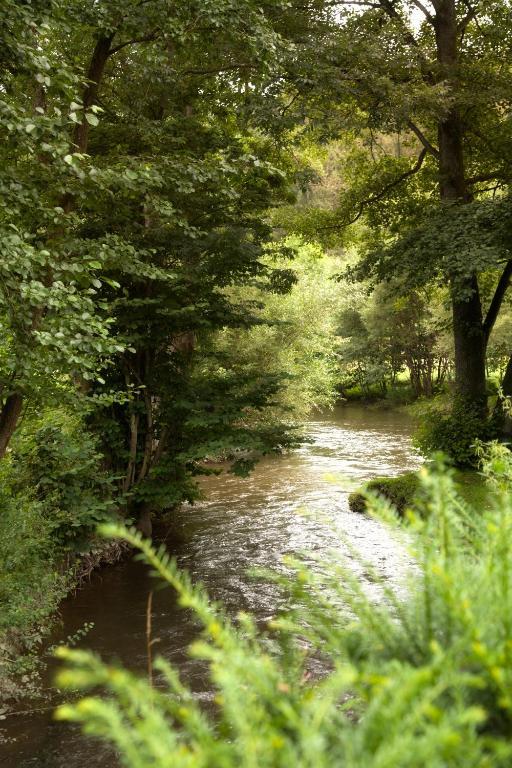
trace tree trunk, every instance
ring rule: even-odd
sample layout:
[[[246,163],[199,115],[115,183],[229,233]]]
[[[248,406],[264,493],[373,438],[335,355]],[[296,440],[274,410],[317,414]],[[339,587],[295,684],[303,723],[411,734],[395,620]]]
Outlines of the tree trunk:
[[[4,457],[11,438],[16,428],[21,412],[23,404],[23,396],[18,392],[14,392],[7,397],[0,413],[0,459]]]
[[[499,398],[494,409],[493,416],[493,420],[501,433],[509,439],[512,434],[512,416],[504,406],[503,400]],[[512,355],[509,359],[501,385],[502,395],[507,398],[512,398]]]
[[[136,528],[147,538],[152,538],[152,531],[153,527],[152,522],[152,515],[150,506],[146,503],[142,503],[139,508],[138,511]]]
[[[473,291],[470,299],[462,301],[454,297],[452,304],[454,338],[455,350],[455,384],[456,394],[469,403],[477,405],[482,411],[486,411],[486,347],[481,304],[477,280],[474,275],[469,284]]]
[[[470,405],[486,413],[485,342],[481,301],[476,273],[466,279],[452,273],[450,277],[452,300],[453,329],[455,348],[455,393]],[[463,126],[458,107],[454,105],[438,124],[439,166],[439,189],[442,202],[449,204],[469,202],[471,198],[467,188],[464,167]],[[455,0],[442,0],[436,8],[435,30],[436,34],[437,60],[440,67],[440,78],[449,85],[456,95],[458,75],[458,36]]]
[[[512,356],[508,362],[502,382],[501,386],[503,393],[506,397],[512,397]]]

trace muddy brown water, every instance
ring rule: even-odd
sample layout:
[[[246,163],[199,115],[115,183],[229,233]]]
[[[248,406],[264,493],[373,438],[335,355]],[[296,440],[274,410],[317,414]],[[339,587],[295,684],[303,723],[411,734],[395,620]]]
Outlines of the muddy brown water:
[[[169,548],[196,579],[204,583],[213,599],[223,601],[231,613],[248,609],[262,622],[274,614],[280,599],[274,587],[247,576],[248,569],[256,567],[279,567],[283,554],[299,552],[321,555],[332,550],[343,550],[340,534],[389,580],[399,582],[408,563],[405,551],[383,525],[369,518],[352,513],[348,507],[348,493],[360,483],[377,475],[392,476],[417,467],[421,461],[411,445],[411,423],[406,414],[349,406],[315,417],[306,426],[312,442],[288,455],[264,459],[248,479],[225,475],[203,479],[204,500],[193,506],[182,508],[176,515],[166,541]],[[142,564],[130,560],[97,573],[76,596],[65,601],[61,609],[62,623],[55,642],[61,642],[81,629],[87,621],[95,624],[80,644],[144,674],[147,665],[145,631],[147,597],[154,584]],[[0,724],[5,742],[0,745],[0,767],[12,768],[118,768],[116,757],[107,747],[82,736],[77,728],[54,721],[49,703],[40,711],[10,716]],[[193,619],[178,608],[169,589],[155,591],[153,606],[153,637],[158,639],[157,651],[175,664],[199,696],[207,701],[211,695],[209,682],[201,665],[187,657],[187,648],[198,632]],[[319,516],[300,514],[305,508]]]

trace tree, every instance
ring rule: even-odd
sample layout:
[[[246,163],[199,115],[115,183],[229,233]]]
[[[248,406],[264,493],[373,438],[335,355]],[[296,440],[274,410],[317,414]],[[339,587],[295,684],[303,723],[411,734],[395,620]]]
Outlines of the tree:
[[[509,153],[512,137],[507,113],[512,97],[510,85],[510,13],[506,3],[496,2],[472,5],[456,0],[436,0],[431,4],[413,3],[417,12],[412,16],[408,3],[380,0],[366,3],[334,3],[330,31],[314,55],[311,40],[307,40],[290,76],[290,89],[316,131],[325,136],[340,136],[349,129],[363,137],[369,145],[359,156],[357,177],[345,179],[346,190],[337,209],[319,218],[318,231],[340,230],[360,218],[383,235],[396,239],[422,225],[433,237],[419,270],[433,267],[450,286],[454,337],[456,390],[459,397],[484,414],[486,407],[485,356],[487,342],[507,288],[512,270],[507,247],[492,251],[493,267],[497,270],[495,291],[484,314],[479,278],[482,268],[489,269],[489,255],[486,251],[487,228],[460,231],[472,216],[474,226],[479,222],[478,201],[486,198],[489,182],[495,190],[506,189],[510,176]],[[435,226],[427,226],[434,216],[442,218],[458,242],[439,251]],[[473,247],[459,250],[463,235]],[[380,141],[383,135],[399,137],[393,142]],[[459,213],[463,207],[473,204],[471,214]],[[432,193],[437,193],[441,206],[433,204]]]
[[[221,328],[248,327],[258,319],[251,302],[230,297],[229,287],[247,284],[263,290],[287,291],[293,275],[265,259],[266,242],[273,236],[266,210],[291,194],[283,167],[292,166],[285,153],[251,123],[252,92],[270,69],[281,42],[257,3],[177,4],[156,0],[147,4],[129,3],[121,12],[110,4],[96,3],[84,11],[77,6],[78,23],[62,35],[60,48],[71,63],[80,52],[88,79],[78,110],[72,163],[87,170],[78,189],[68,190],[69,212],[86,247],[102,249],[105,279],[99,297],[112,310],[113,326],[119,348],[89,393],[95,398],[117,393],[117,399],[92,415],[90,423],[102,439],[105,456],[112,472],[121,477],[120,490],[129,510],[147,529],[151,512],[196,496],[192,477],[204,468],[204,459],[229,451],[235,456],[234,469],[246,469],[247,463],[236,451],[264,452],[290,443],[291,435],[277,424],[258,429],[244,420],[247,408],[263,409],[276,396],[281,380],[274,375],[248,376],[241,368],[224,371],[211,365],[211,336]],[[86,119],[95,103],[100,107],[99,120]]]
[[[3,333],[0,372],[1,407],[0,416],[0,458],[4,456],[26,400],[39,401],[66,376],[87,380],[96,376],[110,354],[121,346],[110,335],[110,319],[107,307],[98,299],[99,277],[103,261],[102,249],[83,243],[77,234],[75,221],[71,216],[71,190],[85,178],[86,172],[74,158],[70,134],[73,126],[98,122],[94,112],[75,101],[79,83],[73,71],[65,64],[51,39],[63,22],[64,4],[59,2],[22,4],[6,2],[0,12],[0,32],[3,37],[3,59],[0,71],[0,187],[2,199],[0,214],[1,243],[0,288],[0,321]],[[83,153],[87,147],[83,144],[77,148]],[[80,108],[84,118],[76,117]]]
[[[264,291],[251,286],[232,289],[238,300],[253,301],[256,323],[246,328],[224,328],[213,335],[213,365],[221,365],[226,369],[243,369],[257,382],[264,373],[282,380],[281,388],[273,398],[273,406],[262,412],[253,412],[255,423],[265,419],[275,423],[282,419],[296,421],[307,417],[312,410],[328,407],[335,402],[338,369],[336,312],[345,288],[331,278],[339,267],[337,260],[327,258],[319,246],[296,238],[288,238],[283,245],[293,253],[293,260],[284,260],[284,266],[293,266],[294,284],[286,294],[278,290]],[[280,255],[281,243],[269,245],[266,260],[276,268],[284,258]]]
[[[399,284],[379,285],[369,297],[364,288],[349,294],[348,304],[341,313],[340,334],[344,338],[341,350],[342,369],[344,376],[351,376],[368,396],[372,384],[377,384],[385,394],[388,385],[395,386],[399,373],[408,370],[412,392],[415,397],[430,397],[442,386],[452,364],[453,352],[446,338],[447,317],[443,307],[443,295],[433,290],[411,291],[405,294],[401,293]]]

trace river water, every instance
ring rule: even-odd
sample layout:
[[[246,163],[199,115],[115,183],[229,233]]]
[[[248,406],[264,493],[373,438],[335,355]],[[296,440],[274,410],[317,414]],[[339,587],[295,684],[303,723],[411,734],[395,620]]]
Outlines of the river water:
[[[340,407],[307,423],[307,433],[312,442],[289,454],[263,460],[249,477],[244,479],[225,474],[203,479],[204,501],[177,511],[166,540],[167,546],[194,578],[204,583],[212,597],[223,602],[232,613],[247,609],[263,622],[275,613],[279,599],[275,588],[246,574],[253,567],[279,567],[283,554],[298,552],[317,555],[344,548],[343,537],[389,580],[399,583],[408,564],[404,550],[385,527],[368,517],[352,513],[348,507],[348,493],[364,481],[378,475],[392,476],[419,466],[420,459],[411,446],[411,423],[405,414],[353,406]],[[147,597],[154,584],[141,563],[127,561],[93,575],[92,581],[62,605],[62,625],[55,640],[60,643],[91,621],[94,625],[81,643],[110,660],[119,660],[131,669],[145,674],[147,662],[145,632]],[[107,748],[83,737],[75,727],[52,721],[50,705],[43,706],[41,711],[11,716],[1,723],[7,743],[0,744],[0,766],[7,768],[118,768],[116,758]],[[155,592],[153,604],[153,637],[159,639],[155,651],[175,663],[200,697],[209,699],[209,686],[202,666],[188,658],[186,650],[198,631],[191,618],[177,607],[171,592],[167,589]],[[357,563],[363,582],[367,574]]]

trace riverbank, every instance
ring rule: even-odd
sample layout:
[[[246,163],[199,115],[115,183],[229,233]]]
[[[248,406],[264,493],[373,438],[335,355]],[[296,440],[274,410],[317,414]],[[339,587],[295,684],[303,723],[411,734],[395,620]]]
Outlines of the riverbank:
[[[98,539],[96,532],[98,523],[118,520],[114,481],[105,469],[96,439],[85,427],[83,415],[60,406],[46,411],[28,414],[0,467],[0,699],[14,700],[38,694],[42,667],[41,650],[57,622],[59,605],[97,566],[117,560],[119,547]]]
[[[97,538],[91,539],[89,551],[83,553],[55,552],[43,559],[28,541],[22,557],[3,559],[0,568],[2,611],[0,622],[0,708],[19,701],[40,698],[42,694],[42,677],[45,665],[44,648],[60,621],[59,610],[63,600],[75,594],[91,577],[96,571],[119,562],[129,552],[129,546],[120,542],[105,541]]]
[[[371,410],[394,411],[405,414],[410,418],[413,426],[412,433],[412,441],[424,454],[429,438],[428,434],[434,423],[443,418],[449,413],[452,405],[452,398],[446,393],[442,393],[432,398],[415,398],[411,389],[403,382],[385,396],[377,393],[365,405]],[[413,504],[421,485],[420,479],[417,473],[406,473],[395,477],[377,477],[352,493],[349,498],[350,509],[358,513],[364,513],[367,507],[365,492],[381,495],[394,505],[400,515]],[[486,507],[489,502],[489,488],[481,472],[474,466],[452,468],[455,486],[462,499],[469,505],[478,508]],[[472,438],[461,428],[458,432],[453,429],[451,439],[454,444],[455,453],[462,451],[463,457],[470,463],[476,463],[473,451],[467,452]],[[346,407],[350,407],[350,399]]]

